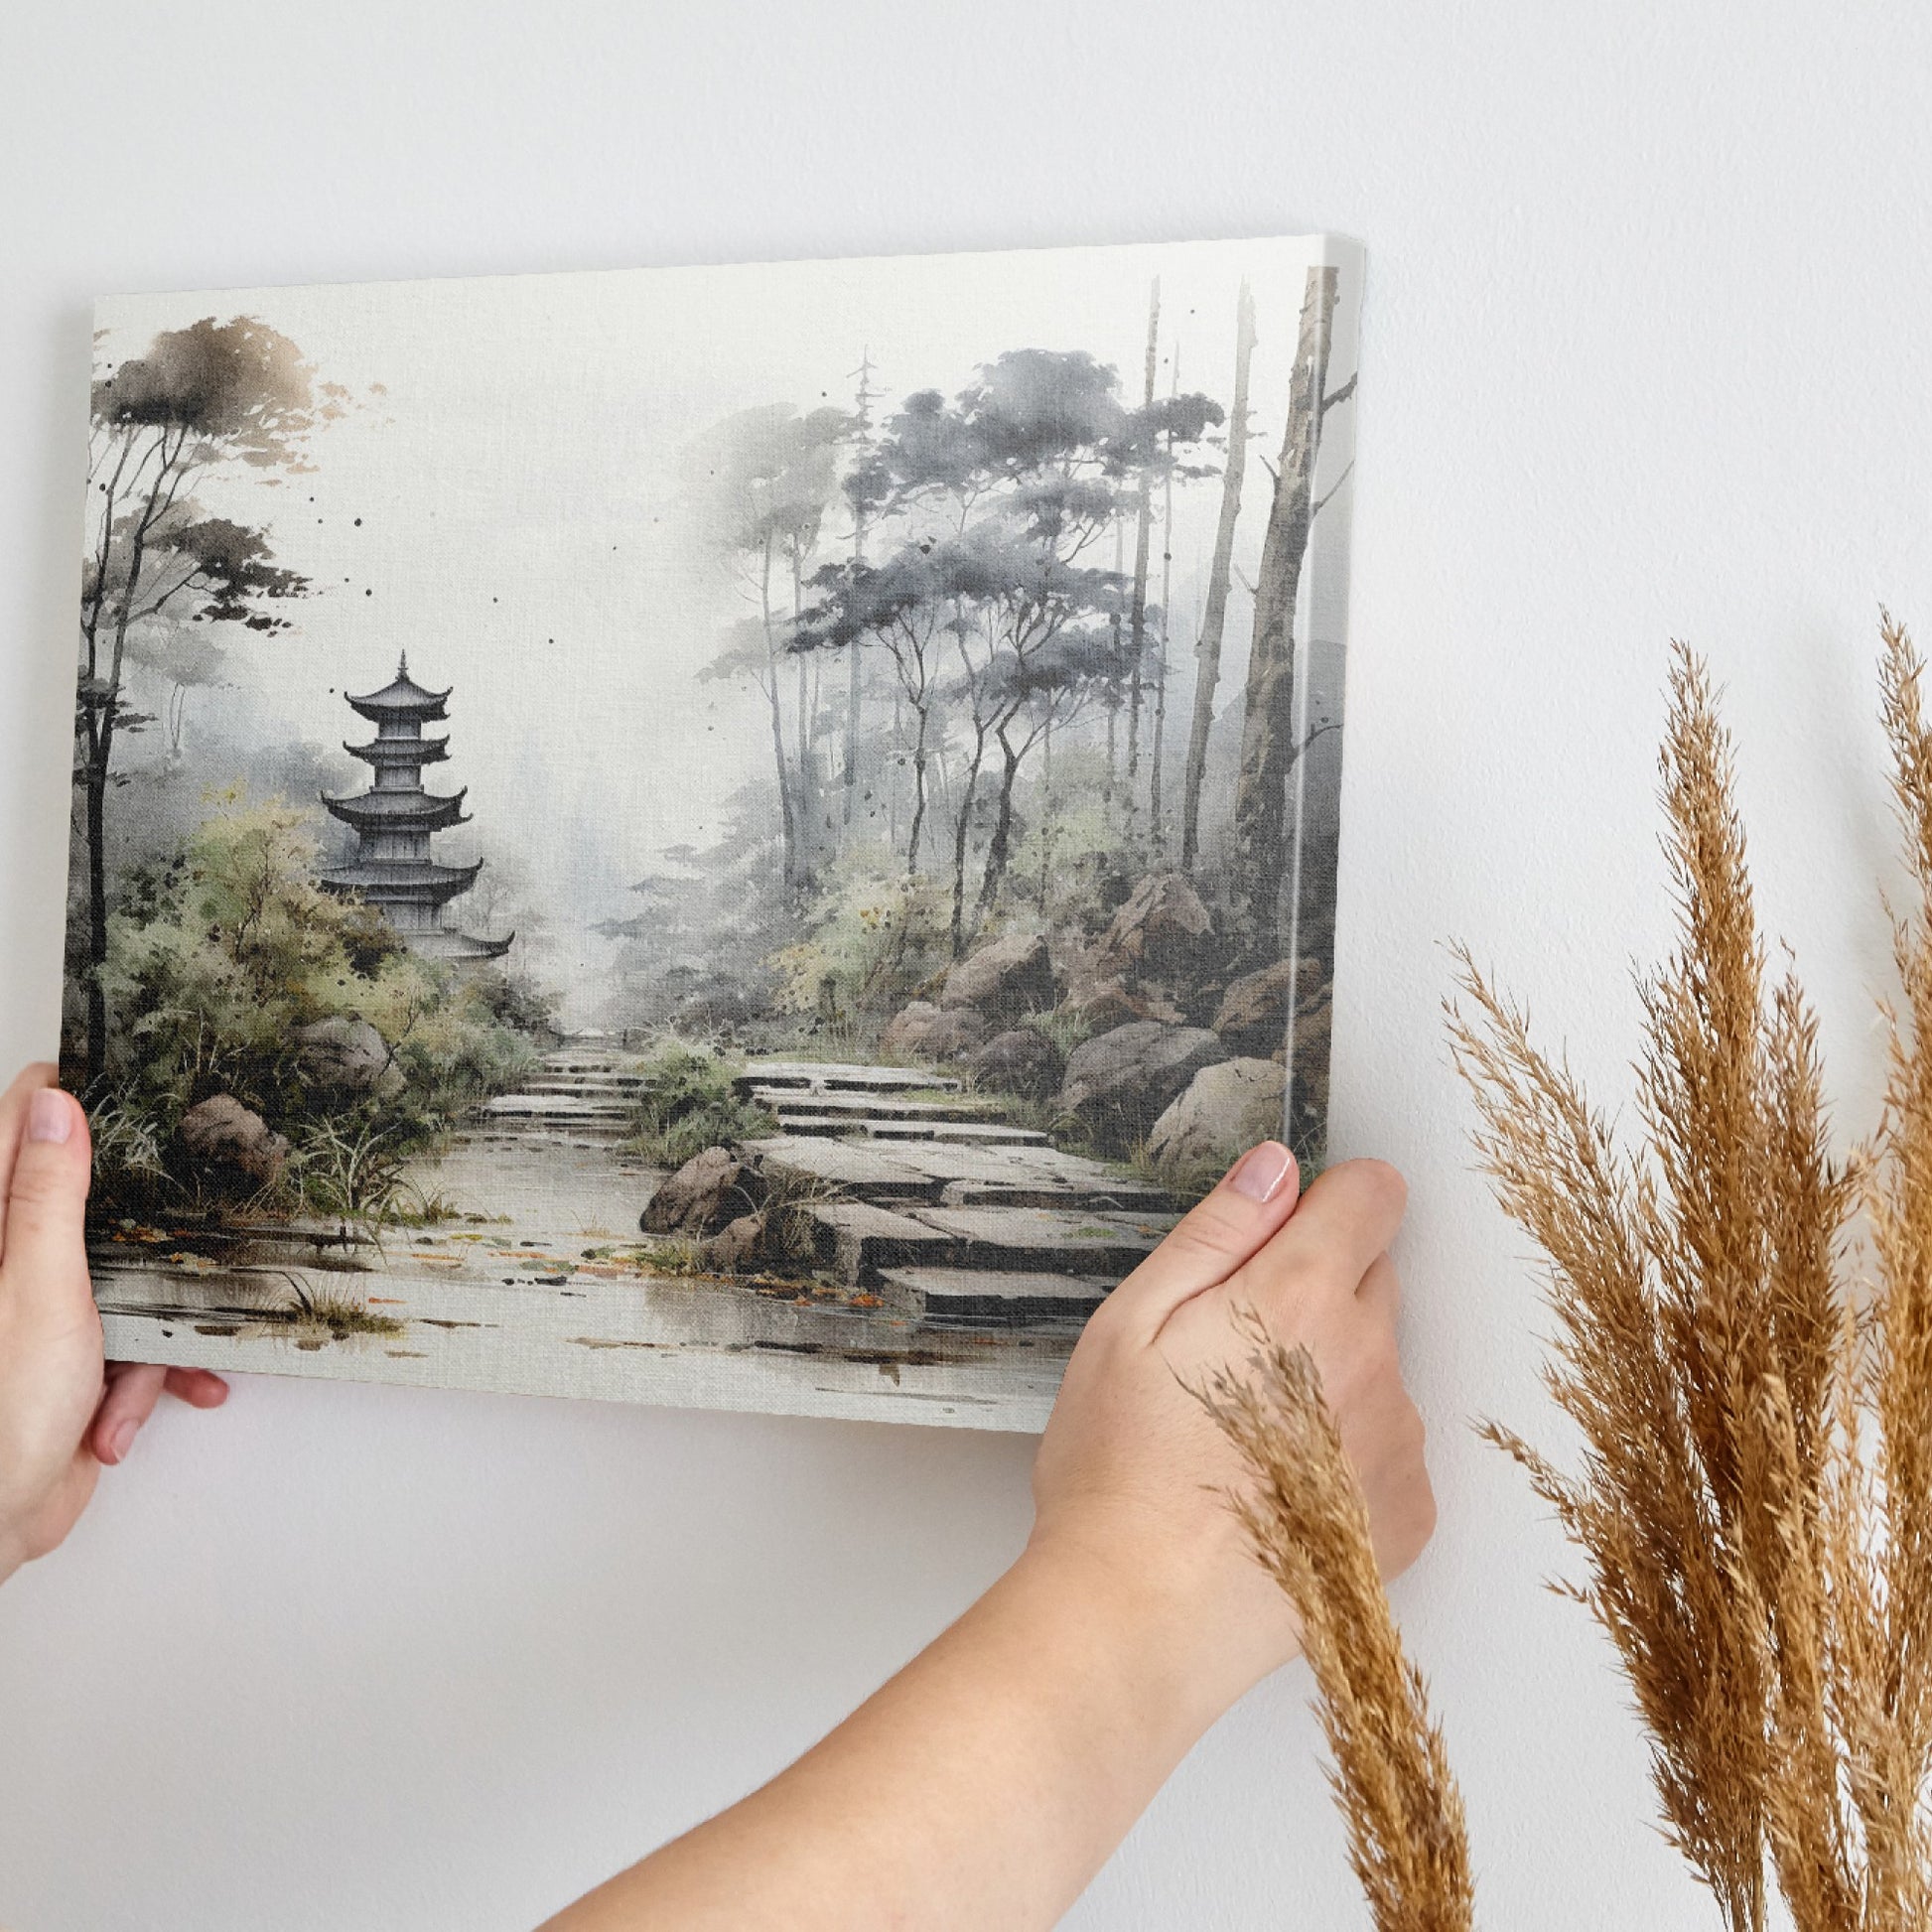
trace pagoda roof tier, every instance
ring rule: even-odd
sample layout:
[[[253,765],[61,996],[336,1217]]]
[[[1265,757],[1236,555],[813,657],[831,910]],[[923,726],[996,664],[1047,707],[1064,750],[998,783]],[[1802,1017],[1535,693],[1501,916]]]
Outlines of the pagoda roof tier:
[[[470,816],[461,809],[468,787],[452,796],[443,796],[414,791],[376,789],[349,797],[335,797],[323,792],[321,800],[332,814],[356,829],[373,831],[390,830],[435,831],[470,822]]]
[[[412,902],[440,905],[472,888],[483,862],[480,860],[465,868],[413,861],[360,861],[322,873],[321,884],[338,892],[359,892],[378,904]]]
[[[355,746],[344,741],[344,749],[352,756],[373,765],[413,765],[444,760],[448,758],[448,735],[442,738],[379,738],[363,746]]]
[[[410,949],[426,957],[457,962],[464,962],[499,958],[508,950],[515,936],[514,932],[500,939],[488,939],[445,927],[405,935]]]
[[[362,715],[378,722],[387,717],[439,718],[444,716],[444,706],[454,687],[436,693],[418,685],[409,677],[405,652],[401,657],[395,678],[381,690],[362,696],[345,694],[349,705]]]

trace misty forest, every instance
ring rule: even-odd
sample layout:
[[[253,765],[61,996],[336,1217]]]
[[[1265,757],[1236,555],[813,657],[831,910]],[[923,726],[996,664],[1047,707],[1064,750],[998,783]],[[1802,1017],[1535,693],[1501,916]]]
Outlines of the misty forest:
[[[96,1274],[104,1309],[217,1364],[248,1366],[243,1343],[352,1354],[361,1373],[624,1394],[612,1352],[685,1346],[873,1362],[896,1351],[956,1392],[994,1343],[1054,1369],[1084,1313],[1241,1148],[1287,1129],[1306,1166],[1322,1158],[1332,967],[1341,643],[1313,636],[1305,575],[1324,513],[1347,480],[1353,357],[1335,354],[1338,270],[1311,267],[1298,313],[1259,316],[1246,284],[1212,336],[1194,319],[1186,386],[1152,283],[1142,365],[1121,369],[1079,349],[992,346],[964,387],[885,390],[861,343],[841,401],[771,402],[718,419],[676,457],[682,517],[723,612],[695,686],[731,693],[757,729],[723,812],[613,891],[587,928],[601,967],[568,975],[542,874],[432,768],[465,752],[465,687],[406,636],[367,690],[307,652],[300,618],[324,588],[297,510],[340,423],[393,406],[380,382],[351,388],[259,319],[201,320],[96,365],[81,605],[64,1070],[94,1122]],[[249,677],[312,684],[363,743],[262,737],[210,698]],[[495,1355],[490,1331],[581,1343],[581,1364],[535,1373]],[[1176,589],[1175,506],[1193,502],[1213,539]],[[1281,337],[1287,395],[1249,395],[1261,331]],[[482,864],[448,864],[442,833],[476,816]],[[277,514],[241,521],[234,479],[274,490]]]

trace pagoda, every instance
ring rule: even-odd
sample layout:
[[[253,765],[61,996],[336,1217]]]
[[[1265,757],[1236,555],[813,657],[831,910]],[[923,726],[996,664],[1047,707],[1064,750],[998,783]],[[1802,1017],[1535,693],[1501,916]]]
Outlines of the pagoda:
[[[423,724],[444,719],[451,686],[438,694],[412,681],[404,653],[393,681],[371,695],[346,697],[353,710],[376,725],[375,740],[360,746],[345,743],[344,750],[374,768],[371,789],[350,797],[321,796],[327,809],[357,832],[360,847],[350,864],[322,873],[323,888],[338,893],[356,893],[379,909],[410,949],[426,957],[463,962],[501,957],[515,936],[485,940],[445,923],[444,907],[473,887],[483,862],[461,867],[438,864],[431,857],[431,834],[470,821],[462,809],[467,787],[448,797],[427,792],[421,779],[422,766],[448,759],[448,737],[424,737]]]

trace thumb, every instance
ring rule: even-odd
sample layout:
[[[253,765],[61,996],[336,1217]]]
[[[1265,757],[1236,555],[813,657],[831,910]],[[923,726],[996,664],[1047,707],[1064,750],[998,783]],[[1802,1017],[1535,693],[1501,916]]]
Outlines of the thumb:
[[[77,1295],[88,1299],[83,1217],[92,1167],[85,1115],[75,1099],[55,1086],[38,1086],[26,1094],[18,1149],[7,1185],[4,1229],[0,1236],[0,1290],[17,1308],[59,1316],[70,1311]]]

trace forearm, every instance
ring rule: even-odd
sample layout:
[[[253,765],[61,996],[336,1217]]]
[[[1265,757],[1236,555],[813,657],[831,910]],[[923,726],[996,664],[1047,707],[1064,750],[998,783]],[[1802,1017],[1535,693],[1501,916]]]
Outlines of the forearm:
[[[1178,1612],[1151,1594],[1123,1589],[1102,1568],[1059,1553],[1031,1552],[951,1627],[813,1750],[760,1791],[632,1867],[552,1922],[551,1932],[612,1932],[627,1927],[826,1929],[1050,1927],[1065,1910],[1220,1708],[1188,1663],[1198,1636],[1175,1626]]]

